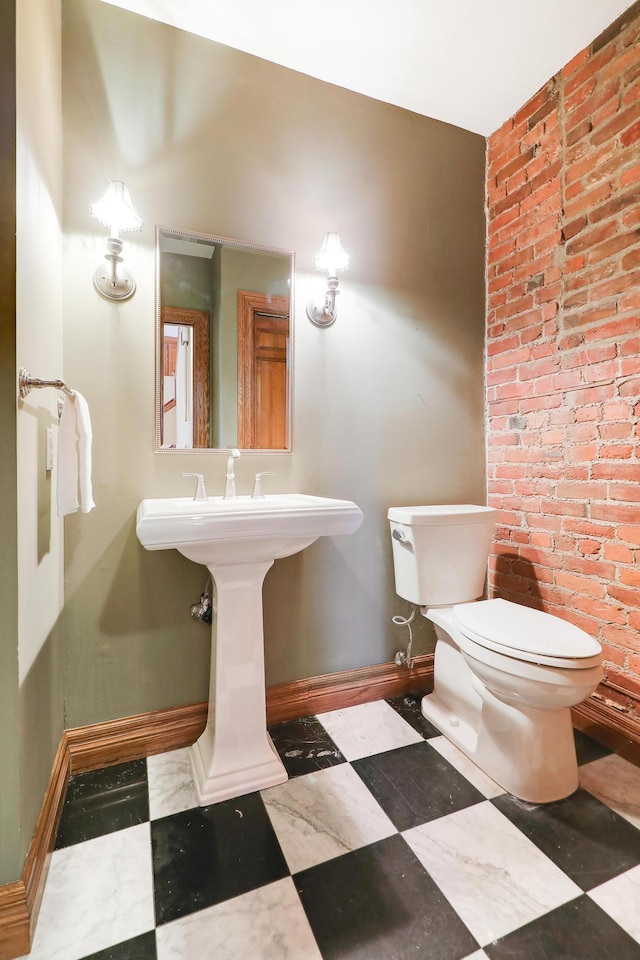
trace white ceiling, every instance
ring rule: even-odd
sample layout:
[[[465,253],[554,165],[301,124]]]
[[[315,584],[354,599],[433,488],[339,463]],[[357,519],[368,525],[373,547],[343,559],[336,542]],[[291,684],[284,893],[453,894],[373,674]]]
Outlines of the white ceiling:
[[[183,29],[331,83],[486,136],[499,127],[549,79],[631,5],[630,0],[107,0],[115,5]]]

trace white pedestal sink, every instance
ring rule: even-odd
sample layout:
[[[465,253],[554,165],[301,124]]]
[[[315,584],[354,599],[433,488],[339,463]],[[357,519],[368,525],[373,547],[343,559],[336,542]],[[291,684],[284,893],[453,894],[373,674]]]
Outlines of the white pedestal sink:
[[[267,733],[266,718],[262,589],[264,579],[274,560],[299,552],[320,537],[354,533],[362,521],[362,512],[353,502],[298,494],[285,494],[259,498],[241,497],[234,499],[214,497],[203,500],[176,498],[143,500],[138,507],[136,533],[142,545],[149,550],[177,549],[187,558],[207,566],[216,584],[217,610],[213,623],[208,718],[204,733],[190,749],[191,764],[198,803],[205,805],[271,786],[287,780],[287,774]]]

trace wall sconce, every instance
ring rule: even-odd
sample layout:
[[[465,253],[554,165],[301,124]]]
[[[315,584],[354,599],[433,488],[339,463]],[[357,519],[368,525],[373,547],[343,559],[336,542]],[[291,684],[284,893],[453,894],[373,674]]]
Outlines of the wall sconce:
[[[321,249],[315,258],[315,270],[328,272],[327,288],[323,302],[312,301],[307,304],[307,316],[316,325],[325,327],[334,323],[337,317],[336,300],[338,293],[338,280],[337,273],[347,269],[349,264],[349,256],[342,247],[338,233],[326,233]]]
[[[112,180],[102,198],[91,206],[91,215],[110,230],[106,243],[107,251],[105,258],[109,264],[99,266],[94,273],[94,285],[100,294],[110,300],[125,300],[132,296],[136,287],[135,280],[131,272],[123,268],[118,269],[118,264],[122,264],[122,242],[119,238],[119,233],[140,231],[143,222],[133,206],[128,188],[122,181]]]

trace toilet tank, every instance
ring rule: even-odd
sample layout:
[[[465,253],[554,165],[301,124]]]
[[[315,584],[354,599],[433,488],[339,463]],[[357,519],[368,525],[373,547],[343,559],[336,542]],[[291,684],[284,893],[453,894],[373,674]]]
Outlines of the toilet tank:
[[[439,606],[472,601],[483,595],[490,546],[499,511],[493,508],[469,504],[455,505],[435,505],[392,507],[388,510],[392,539],[396,591],[399,596],[419,606]]]

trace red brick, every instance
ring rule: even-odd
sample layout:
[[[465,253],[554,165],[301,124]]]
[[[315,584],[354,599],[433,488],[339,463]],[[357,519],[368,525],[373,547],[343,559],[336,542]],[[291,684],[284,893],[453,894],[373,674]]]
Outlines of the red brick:
[[[501,183],[509,178],[515,173],[525,166],[535,157],[536,151],[534,147],[532,147],[521,153],[516,157],[512,159],[503,166],[493,165],[497,168],[495,174],[495,180],[497,184]]]
[[[620,526],[618,529],[618,535],[619,539],[625,542],[640,546],[640,524],[632,526]],[[640,520],[640,511],[638,515],[638,520]]]
[[[620,181],[620,186],[623,187],[636,183],[640,180],[640,162],[638,162],[626,170],[621,174]]]
[[[614,459],[618,460],[631,458],[632,455],[635,449],[632,444],[607,444],[601,446],[599,450],[599,457],[607,459]]]
[[[626,208],[637,204],[640,198],[640,183],[631,189],[623,193],[616,192],[615,196],[609,201],[594,208],[589,211],[589,222],[594,223],[607,218],[613,217]]]
[[[602,324],[590,330],[585,331],[585,340],[589,342],[616,338],[619,339],[629,333],[635,333],[638,329],[638,320],[635,316],[611,320],[608,324]]]
[[[626,660],[626,651],[623,649],[621,650],[603,641],[601,642],[603,653],[603,659],[608,662],[617,664],[619,666],[623,666]],[[615,642],[615,638],[612,642]]]
[[[609,488],[609,496],[611,500],[620,501],[631,503],[636,502],[640,503],[640,485],[622,484],[611,484]]]
[[[622,266],[623,270],[631,270],[636,267],[640,266],[640,248],[626,254],[622,261]],[[627,280],[628,283],[633,281]]]
[[[591,300],[594,301],[605,298],[609,298],[624,293],[632,285],[640,281],[640,270],[630,275],[622,273],[603,283],[590,288],[589,293]],[[637,261],[636,265],[640,266],[640,248],[637,252]]]
[[[631,310],[640,310],[640,288],[626,294],[620,298],[619,305],[619,309],[623,312]]]
[[[603,127],[594,132],[591,137],[591,142],[597,146],[613,138],[626,128],[634,124],[640,115],[640,102],[632,105],[621,111],[616,117]]]
[[[640,602],[640,591],[636,588],[623,586],[619,586],[615,584],[609,584],[607,588],[608,595],[615,601],[623,605],[637,608]]]
[[[618,543],[605,543],[603,551],[604,559],[619,563],[625,563],[629,564],[634,562],[635,556],[634,551]]]
[[[623,146],[627,147],[640,140],[640,121],[638,121],[621,135],[620,140]]]
[[[619,233],[604,242],[594,245],[587,253],[587,263],[593,263],[614,255],[630,246],[640,242],[640,230],[634,230],[626,233]]]
[[[606,223],[583,233],[566,244],[567,253],[570,255],[584,251],[589,249],[604,241],[615,238],[617,232],[616,223]]]
[[[566,183],[570,184],[577,180],[581,180],[584,176],[592,174],[595,169],[602,163],[609,160],[615,155],[616,149],[615,143],[607,143],[598,150],[590,152],[576,161],[565,166],[564,174]]]
[[[619,576],[620,582],[625,585],[640,588],[640,570],[634,569],[621,569]],[[640,590],[638,591],[636,603],[640,605]]]
[[[598,577],[604,580],[611,580],[615,574],[615,566],[612,562],[607,562],[601,559],[595,559],[590,557],[578,556],[566,556],[563,561],[563,568],[567,570],[583,574],[584,575]]]
[[[573,598],[573,603],[577,609],[605,622],[621,624],[626,622],[626,616],[624,610],[617,604],[594,598],[577,595]]]
[[[555,575],[556,583],[561,587],[574,592],[600,599],[604,599],[605,595],[605,589],[604,585],[588,577],[583,577],[561,571],[557,571]]]
[[[606,496],[607,490],[606,484],[591,482],[587,483],[564,483],[558,484],[556,494],[561,499],[579,500],[582,499],[601,499]]]
[[[599,435],[603,440],[624,439],[631,436],[632,426],[629,422],[621,423],[614,422],[612,423],[601,424],[598,428]]]
[[[640,462],[631,464],[627,463],[616,464],[612,463],[594,463],[592,471],[592,475],[594,479],[602,479],[633,482],[640,482]]]
[[[590,513],[593,518],[633,525],[640,524],[640,505],[624,505],[620,503],[592,503],[590,507]]]

